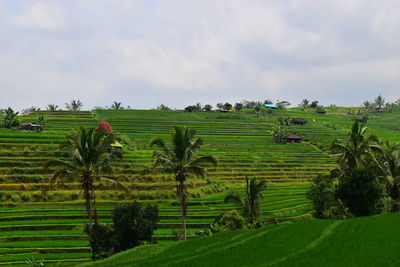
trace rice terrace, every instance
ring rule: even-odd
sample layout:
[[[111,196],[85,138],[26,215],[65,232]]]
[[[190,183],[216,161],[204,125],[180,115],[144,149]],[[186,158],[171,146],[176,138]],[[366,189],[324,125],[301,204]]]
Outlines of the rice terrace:
[[[157,137],[168,141],[176,125],[196,130],[196,136],[201,137],[204,143],[198,152],[198,156],[212,155],[219,161],[216,166],[208,165],[206,177],[189,176],[186,182],[187,192],[187,210],[186,223],[188,239],[195,239],[187,245],[193,246],[202,235],[215,235],[219,232],[226,232],[230,229],[259,228],[268,230],[273,225],[282,225],[282,231],[300,231],[293,226],[305,223],[284,226],[299,220],[312,220],[313,209],[312,198],[306,196],[314,178],[326,176],[339,166],[331,149],[333,140],[346,140],[348,132],[360,112],[367,112],[367,108],[356,108],[324,107],[324,115],[309,107],[271,109],[261,106],[246,108],[252,104],[244,102],[242,109],[207,111],[184,111],[163,109],[145,110],[119,109],[98,109],[90,111],[46,110],[35,110],[13,118],[20,120],[22,125],[44,117],[43,128],[39,131],[2,127],[0,137],[1,182],[0,191],[2,205],[0,213],[1,251],[0,265],[25,265],[25,261],[31,258],[46,265],[57,264],[72,266],[92,259],[89,239],[83,228],[87,220],[83,190],[80,180],[73,177],[53,183],[49,182],[54,171],[46,163],[68,158],[68,152],[60,145],[74,126],[97,127],[107,121],[112,130],[120,139],[118,143],[122,148],[122,154],[111,161],[113,173],[105,177],[115,179],[118,183],[95,180],[93,199],[95,206],[96,223],[110,224],[114,205],[136,201],[145,204],[157,205],[159,212],[159,220],[151,242],[164,246],[174,243],[183,238],[181,230],[182,221],[179,201],[176,197],[176,181],[173,174],[147,171],[154,163],[153,151],[158,150],[149,144]],[[257,226],[241,226],[229,224],[216,227],[217,217],[232,210],[242,211],[236,203],[223,200],[229,192],[244,196],[245,177],[250,180],[254,179],[267,181],[256,201],[258,206]],[[394,104],[384,112],[371,111],[368,115],[368,134],[373,134],[393,143],[398,141],[400,109]],[[301,143],[283,142],[277,141],[276,133],[279,127],[292,134],[303,137]],[[298,244],[296,257],[321,234],[317,232],[303,245]],[[335,210],[334,214],[323,214],[328,218],[352,217],[348,211]],[[289,122],[295,118],[303,118],[306,124],[297,125]],[[320,221],[321,227],[333,223]],[[398,220],[399,216],[395,213],[390,220]],[[383,210],[390,210],[389,203]],[[4,123],[8,113],[4,112]],[[264,242],[268,243],[268,232]],[[399,232],[396,226],[393,233]]]
[[[0,0],[0,133],[0,266],[61,267],[200,266],[250,266],[335,266],[352,267],[399,266],[400,230],[400,34],[400,1],[344,0],[321,1],[227,0],[115,0],[53,1],[35,0],[13,1]]]

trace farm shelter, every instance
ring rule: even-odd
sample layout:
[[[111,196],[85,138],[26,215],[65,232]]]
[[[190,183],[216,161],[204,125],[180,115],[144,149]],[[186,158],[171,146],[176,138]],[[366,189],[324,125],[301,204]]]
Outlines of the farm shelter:
[[[20,130],[30,131],[41,132],[43,129],[41,125],[34,123],[22,123],[21,126]]]
[[[304,138],[300,136],[295,134],[290,134],[285,137],[285,138],[288,143],[302,143],[303,139]]]
[[[352,118],[353,121],[356,121],[360,123],[367,123],[367,119],[359,118]]]
[[[110,146],[110,153],[111,151],[115,151],[121,153],[122,153],[123,147],[123,145],[118,142],[116,142]]]
[[[325,113],[326,115],[326,111],[324,110],[316,110],[315,113],[324,115]]]
[[[291,123],[294,125],[305,125],[307,122],[308,121],[302,118],[295,118],[293,119],[292,119]]]
[[[272,109],[276,109],[279,107],[277,105],[269,104],[264,104],[264,107]]]

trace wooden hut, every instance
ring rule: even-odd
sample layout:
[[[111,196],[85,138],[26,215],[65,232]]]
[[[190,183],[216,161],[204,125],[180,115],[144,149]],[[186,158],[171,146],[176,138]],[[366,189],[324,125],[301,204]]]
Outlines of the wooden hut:
[[[302,118],[295,118],[291,120],[291,124],[296,125],[305,125],[307,122],[308,121]]]
[[[34,123],[22,123],[21,126],[20,130],[30,131],[41,132],[43,129],[41,125]]]
[[[303,139],[304,138],[300,136],[295,134],[290,134],[285,137],[287,143],[302,143]]]
[[[326,111],[321,109],[317,110],[316,109],[315,113],[323,115],[326,114]]]

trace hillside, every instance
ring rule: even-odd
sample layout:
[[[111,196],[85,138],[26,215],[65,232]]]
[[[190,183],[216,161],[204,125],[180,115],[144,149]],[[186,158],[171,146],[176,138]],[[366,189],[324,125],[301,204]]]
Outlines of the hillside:
[[[119,266],[399,266],[400,262],[398,255],[398,245],[400,241],[400,213],[351,219],[341,221],[321,220],[307,220],[270,226],[255,230],[238,231],[220,234],[212,236],[168,244],[150,245],[135,248],[100,262],[82,265],[82,267]]]
[[[264,217],[274,217],[281,221],[310,217],[311,203],[304,197],[310,182],[318,173],[326,173],[337,165],[327,152],[327,148],[333,139],[344,137],[353,117],[340,109],[321,116],[310,111],[289,110],[275,111],[270,115],[258,116],[246,110],[234,113],[207,112],[187,113],[180,111],[130,110],[119,111],[41,112],[49,120],[43,133],[25,132],[0,128],[0,201],[2,206],[0,210],[0,265],[20,264],[29,255],[51,262],[75,262],[86,261],[90,258],[87,237],[83,232],[84,214],[79,184],[75,182],[68,182],[48,190],[48,179],[51,173],[43,168],[46,161],[55,158],[62,158],[66,155],[57,146],[73,126],[96,126],[99,120],[108,120],[114,130],[131,138],[136,146],[134,150],[124,149],[123,158],[113,163],[117,178],[131,189],[127,194],[107,185],[97,184],[97,212],[101,222],[109,222],[112,208],[117,203],[135,200],[159,204],[161,220],[154,237],[161,243],[175,239],[175,232],[180,226],[180,219],[175,198],[174,179],[164,175],[142,175],[140,170],[151,165],[153,149],[149,147],[150,140],[157,137],[168,139],[174,125],[188,126],[195,129],[205,143],[199,154],[213,154],[219,159],[219,165],[215,168],[209,168],[207,179],[189,179],[188,183],[190,195],[188,217],[189,233],[204,228],[221,212],[234,208],[233,204],[223,204],[223,197],[231,190],[241,190],[245,176],[268,179],[268,188],[265,192],[261,210]],[[308,139],[302,144],[274,144],[270,132],[280,116],[307,118],[309,123],[303,126],[290,126],[291,131]],[[400,112],[373,114],[368,124],[372,132],[385,139],[398,142],[398,126],[395,119],[400,117]],[[33,120],[38,114],[21,117],[24,122]]]

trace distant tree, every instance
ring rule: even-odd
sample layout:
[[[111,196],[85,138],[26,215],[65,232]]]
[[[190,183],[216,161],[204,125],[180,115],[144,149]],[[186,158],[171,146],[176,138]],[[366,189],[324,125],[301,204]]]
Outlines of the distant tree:
[[[48,111],[56,111],[58,108],[59,107],[55,104],[48,104],[46,108]]]
[[[229,231],[239,230],[246,229],[246,223],[244,218],[235,210],[229,212],[225,212],[221,214],[214,219],[214,222],[210,225],[210,229],[212,233],[228,232]]]
[[[158,106],[157,109],[158,110],[171,110],[171,108],[166,105],[162,104]]]
[[[3,127],[8,128],[18,127],[20,124],[19,119],[18,121],[17,114],[18,116],[19,112],[14,112],[14,110],[10,107],[6,108],[8,109],[2,110],[3,121],[2,123]]]
[[[268,99],[264,101],[264,105],[267,104],[272,104],[274,103],[270,100]]]
[[[239,111],[243,108],[243,104],[241,103],[236,103],[234,107],[237,111]]]
[[[36,120],[37,124],[41,125],[43,128],[44,126],[47,122],[47,118],[42,114],[38,116]]]
[[[381,110],[385,103],[385,98],[384,98],[380,95],[375,98],[374,103],[379,111],[380,110]]]
[[[261,106],[257,106],[259,105],[255,106],[253,112],[257,115],[257,119],[258,118],[261,111]]]
[[[115,100],[111,106],[111,109],[116,110],[122,110],[125,108],[123,107],[121,102],[117,102]]]
[[[312,101],[310,105],[308,106],[311,108],[316,109],[318,107],[319,101]]]
[[[289,103],[291,102],[285,101],[280,101],[275,105],[277,105],[279,109],[284,109],[292,104]]]
[[[32,106],[29,108],[23,109],[21,112],[22,115],[30,114],[40,111],[40,108],[33,106]]]
[[[310,102],[308,99],[303,99],[301,103],[302,106],[304,107],[308,107]]]
[[[69,103],[65,103],[65,108],[70,111],[79,111],[82,107],[83,105],[81,101],[79,100],[71,100],[71,102]]]
[[[400,107],[400,98],[396,100],[395,103],[396,106]]]
[[[275,143],[282,143],[286,142],[286,137],[288,133],[286,129],[281,126],[277,126],[272,128],[271,134]]]
[[[203,111],[209,112],[213,110],[212,109],[213,107],[211,105],[207,104],[203,107]]]
[[[186,239],[186,225],[187,203],[187,198],[186,179],[191,176],[200,177],[205,177],[206,171],[204,167],[207,164],[211,164],[215,166],[217,162],[216,158],[212,156],[202,156],[197,158],[193,158],[197,150],[203,145],[203,141],[200,137],[193,141],[196,131],[186,128],[175,126],[174,132],[172,136],[172,144],[170,148],[166,146],[165,142],[161,139],[155,139],[151,142],[151,146],[155,146],[159,147],[161,151],[156,151],[152,154],[155,159],[152,170],[158,172],[174,175],[177,183],[177,195],[179,199],[181,213],[182,215],[182,222],[183,238]]]
[[[224,105],[223,103],[217,103],[216,107],[217,107],[218,110],[222,110],[222,109]]]
[[[201,103],[197,102],[199,103],[196,103],[195,107],[196,105],[196,111],[201,111],[202,110],[202,106]]]
[[[232,202],[239,203],[243,211],[243,216],[247,219],[250,224],[256,223],[260,216],[260,205],[259,200],[263,198],[262,191],[267,189],[266,179],[259,179],[255,178],[249,179],[246,175],[245,179],[246,183],[245,193],[245,197],[243,199],[240,194],[236,192],[232,192],[227,195],[224,200],[225,203]]]
[[[223,110],[230,111],[228,110],[232,109],[232,105],[230,103],[226,102],[223,106]]]

